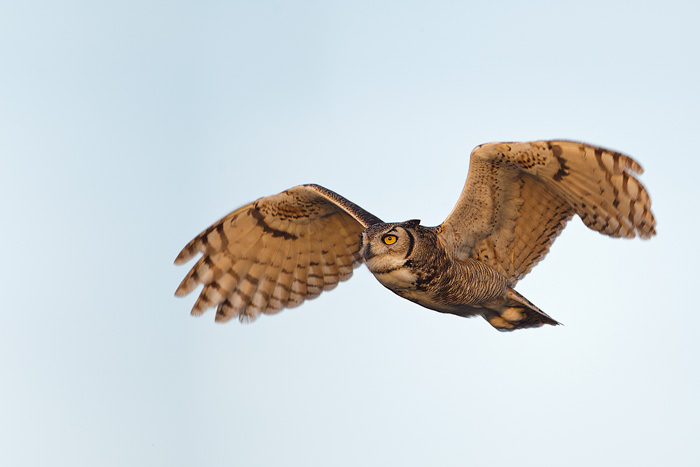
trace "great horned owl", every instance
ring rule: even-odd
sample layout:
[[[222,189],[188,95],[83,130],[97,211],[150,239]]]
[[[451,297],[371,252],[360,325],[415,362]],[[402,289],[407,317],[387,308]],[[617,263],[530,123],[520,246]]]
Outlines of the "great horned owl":
[[[642,174],[642,167],[624,154],[581,143],[568,141],[539,141],[535,142],[482,144],[472,151],[467,181],[455,207],[441,226],[424,227],[416,220],[388,224],[334,192],[315,184],[297,186],[276,195],[265,197],[238,209],[219,220],[187,244],[174,262],[179,265],[202,253],[175,293],[183,297],[201,284],[205,285],[191,312],[199,316],[208,308],[217,306],[216,321],[226,321],[234,317],[250,322],[262,313],[270,314],[298,305],[349,278],[355,268],[364,262],[380,283],[402,297],[434,310],[466,317],[480,315],[499,331],[559,324],[512,288],[543,258],[567,222],[577,213],[587,227],[612,237],[647,238],[655,234],[655,221],[650,209],[650,199],[643,185],[632,174]]]

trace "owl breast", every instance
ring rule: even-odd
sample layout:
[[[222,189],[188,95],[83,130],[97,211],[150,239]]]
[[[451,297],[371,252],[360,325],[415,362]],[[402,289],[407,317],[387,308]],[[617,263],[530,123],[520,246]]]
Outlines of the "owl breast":
[[[456,295],[454,290],[439,287],[440,278],[433,276],[429,278],[425,276],[426,269],[416,268],[412,261],[408,261],[406,265],[389,271],[379,272],[374,272],[375,277],[384,286],[401,297],[433,310],[452,313],[463,308],[464,303],[455,303],[454,296]],[[467,288],[469,284],[462,284],[453,283],[454,288]]]
[[[387,288],[393,291],[402,297],[413,300],[419,296],[417,286],[418,275],[408,267],[404,266],[388,271],[374,272],[375,276],[380,283]]]

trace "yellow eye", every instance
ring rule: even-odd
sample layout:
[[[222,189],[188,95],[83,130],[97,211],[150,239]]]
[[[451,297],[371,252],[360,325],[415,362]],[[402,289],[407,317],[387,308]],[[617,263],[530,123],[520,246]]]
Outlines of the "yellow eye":
[[[385,244],[390,245],[394,244],[397,240],[397,237],[394,235],[385,235],[382,240]]]

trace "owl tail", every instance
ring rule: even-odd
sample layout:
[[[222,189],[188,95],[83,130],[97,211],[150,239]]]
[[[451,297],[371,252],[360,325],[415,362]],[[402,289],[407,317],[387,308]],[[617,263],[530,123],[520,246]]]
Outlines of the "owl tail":
[[[495,306],[491,306],[483,312],[484,318],[495,328],[500,331],[511,331],[524,328],[539,327],[545,324],[554,325],[559,325],[560,323],[550,317],[513,289],[508,288],[505,301],[501,304]]]

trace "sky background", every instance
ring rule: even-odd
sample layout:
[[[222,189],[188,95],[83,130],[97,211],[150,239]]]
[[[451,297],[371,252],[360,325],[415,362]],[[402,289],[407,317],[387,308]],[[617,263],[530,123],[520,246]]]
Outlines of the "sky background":
[[[700,129],[700,5],[697,1],[357,2],[70,1],[0,3],[0,197],[4,254],[0,277],[0,465],[9,466],[252,466],[463,465],[486,466],[699,465],[700,389],[697,288],[698,230],[697,136]],[[631,155],[642,164],[658,223],[658,236],[649,241],[609,239],[573,220],[542,263],[517,286],[523,295],[565,325],[501,334],[481,319],[469,320],[426,310],[386,291],[364,267],[331,293],[249,325],[214,323],[213,311],[195,319],[188,314],[197,294],[180,299],[172,295],[188,268],[171,264],[183,245],[211,223],[242,204],[302,183],[320,183],[388,221],[421,218],[424,225],[438,225],[452,209],[466,179],[469,152],[481,142],[566,138],[599,144]]]

